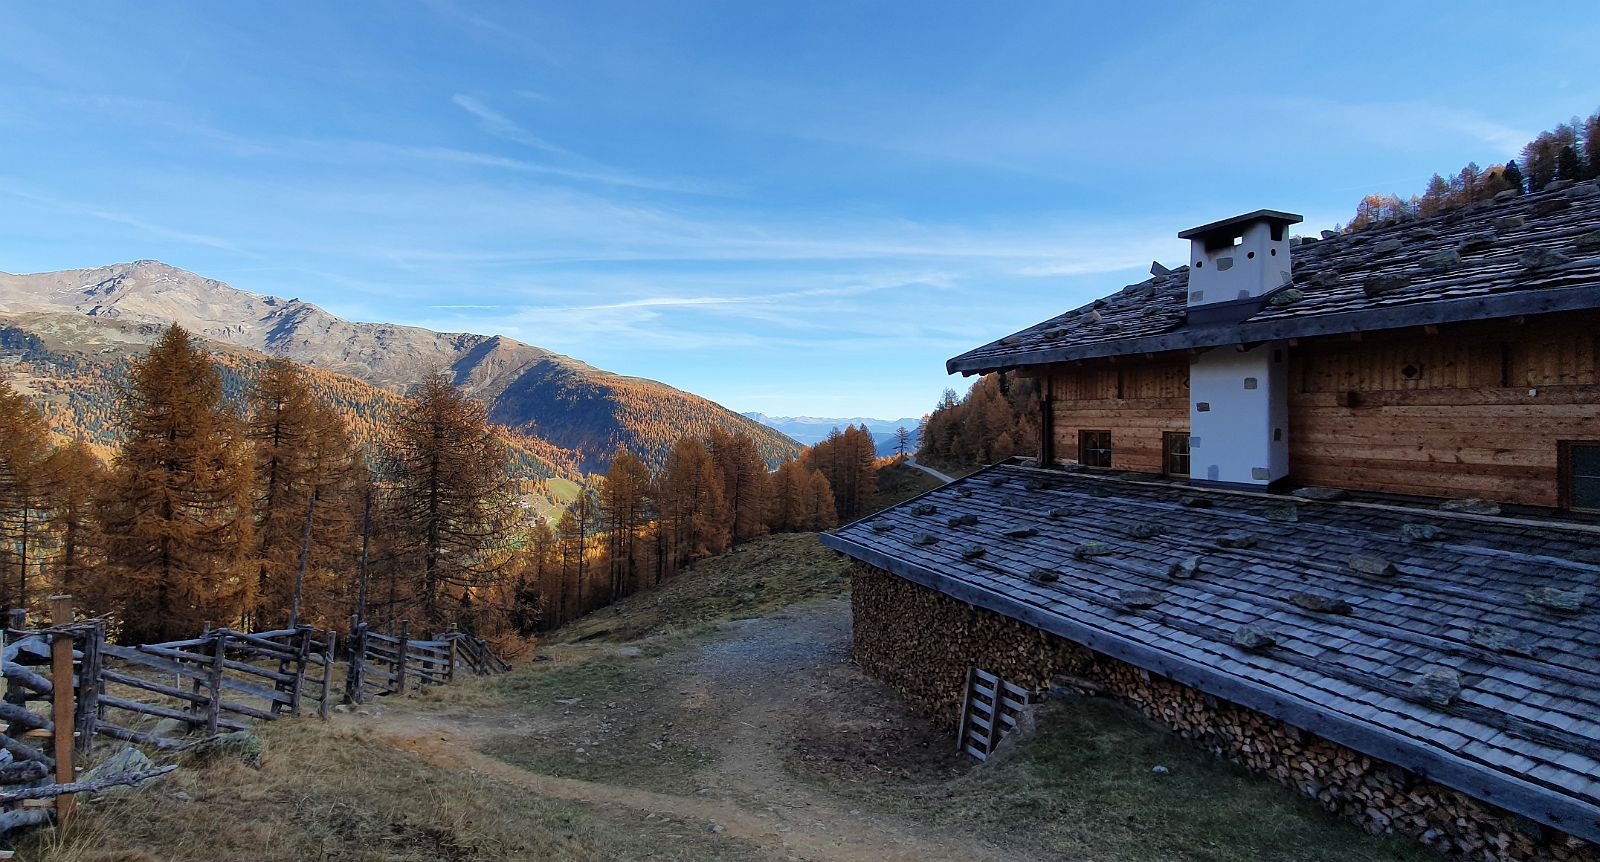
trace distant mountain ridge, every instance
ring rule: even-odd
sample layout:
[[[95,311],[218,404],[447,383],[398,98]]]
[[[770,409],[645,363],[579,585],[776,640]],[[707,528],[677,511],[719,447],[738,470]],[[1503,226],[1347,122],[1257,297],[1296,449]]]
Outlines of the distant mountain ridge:
[[[663,462],[673,440],[683,434],[705,435],[714,427],[752,434],[763,457],[772,465],[799,452],[799,444],[781,433],[700,397],[652,380],[613,374],[562,355],[501,336],[436,332],[418,327],[347,321],[311,303],[252,293],[157,261],[145,260],[96,268],[32,274],[0,274],[0,314],[64,313],[129,324],[178,324],[209,340],[284,358],[351,377],[397,393],[434,369],[446,369],[467,393],[489,404],[492,421],[575,454],[584,471],[601,471],[623,446],[653,465]]]
[[[777,430],[806,445],[813,445],[825,439],[834,428],[865,425],[873,435],[878,456],[885,457],[895,454],[898,446],[897,435],[898,428],[905,427],[912,435],[907,447],[907,452],[915,452],[918,446],[920,419],[910,417],[892,420],[861,417],[844,418],[794,417],[772,417],[759,412],[744,412],[742,416]]]

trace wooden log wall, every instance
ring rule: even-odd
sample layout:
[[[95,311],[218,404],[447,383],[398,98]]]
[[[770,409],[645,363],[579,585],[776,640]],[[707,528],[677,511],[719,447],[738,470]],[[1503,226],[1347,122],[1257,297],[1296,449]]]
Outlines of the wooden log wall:
[[[1478,323],[1428,330],[1311,340],[1295,345],[1291,352],[1290,441],[1291,476],[1298,483],[1438,497],[1478,497],[1537,506],[1559,506],[1558,440],[1600,440],[1600,314],[1574,314],[1559,320]]]
[[[1406,834],[1453,856],[1524,862],[1600,862],[1600,847],[1549,829],[1532,827],[1519,817],[1257,712],[1204,694],[1021,623],[859,563],[852,569],[853,655],[864,670],[884,680],[915,705],[955,726],[969,667],[982,667],[1026,687],[1043,688],[1064,680],[1082,692],[1116,697],[1160,724],[1212,752],[1315,799],[1328,810],[1352,820],[1373,834]]]
[[[1188,359],[1169,356],[1149,360],[1131,359],[1117,363],[1098,363],[1050,370],[1047,377],[1053,435],[1053,455],[1057,460],[1072,461],[1079,460],[1079,432],[1085,430],[1108,430],[1112,432],[1112,467],[1121,470],[1158,473],[1163,469],[1163,432],[1189,432],[1189,392]]]

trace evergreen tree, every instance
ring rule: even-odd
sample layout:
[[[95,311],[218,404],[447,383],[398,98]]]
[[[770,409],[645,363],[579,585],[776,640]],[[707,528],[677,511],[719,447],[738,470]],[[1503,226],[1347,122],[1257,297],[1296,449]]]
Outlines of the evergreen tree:
[[[510,574],[519,511],[508,474],[510,453],[489,425],[485,406],[462,395],[442,372],[429,376],[410,392],[414,403],[392,418],[394,429],[384,469],[387,484],[385,529],[390,550],[385,563],[390,569],[392,619],[403,610],[437,628],[448,627],[469,591],[498,584]]]
[[[1579,182],[1586,178],[1587,174],[1574,146],[1568,145],[1561,148],[1558,154],[1556,174],[1557,179],[1573,182]]]
[[[1512,160],[1507,162],[1504,168],[1503,176],[1511,188],[1517,190],[1520,194],[1525,188],[1525,180],[1515,160]]]
[[[130,642],[149,642],[192,636],[207,622],[232,624],[252,603],[255,572],[245,573],[251,542],[249,464],[239,421],[223,408],[221,382],[217,370],[181,326],[171,326],[143,359],[134,363],[126,402],[127,436],[114,461],[101,514],[106,550],[105,568],[110,599],[120,617],[121,637]]]
[[[0,563],[0,596],[7,602],[6,607],[28,607],[33,597],[30,587],[34,573],[40,568],[39,541],[45,485],[43,471],[49,447],[49,435],[43,417],[26,396],[16,391],[8,380],[0,378]]]

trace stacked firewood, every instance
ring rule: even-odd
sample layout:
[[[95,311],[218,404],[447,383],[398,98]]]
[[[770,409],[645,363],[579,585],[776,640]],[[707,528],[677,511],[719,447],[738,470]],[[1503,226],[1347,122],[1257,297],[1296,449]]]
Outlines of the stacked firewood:
[[[1114,697],[1222,759],[1233,761],[1317,800],[1328,810],[1355,821],[1372,834],[1406,834],[1449,854],[1469,859],[1600,862],[1600,847],[1553,831],[1534,829],[1512,814],[1265,715],[1158,676],[1024,624],[864,565],[852,570],[854,656],[863,669],[889,683],[916,706],[953,724],[958,715],[967,668],[979,666],[1021,686]]]

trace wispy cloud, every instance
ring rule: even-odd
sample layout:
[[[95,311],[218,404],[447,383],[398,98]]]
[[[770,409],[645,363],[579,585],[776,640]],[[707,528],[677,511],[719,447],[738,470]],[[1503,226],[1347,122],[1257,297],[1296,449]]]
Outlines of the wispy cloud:
[[[454,104],[479,120],[479,126],[489,133],[508,140],[550,153],[566,156],[573,155],[570,151],[549,142],[532,133],[505,115],[494,110],[478,99],[464,94],[456,94],[451,98]]]
[[[130,227],[153,236],[231,252],[248,257],[259,258],[259,254],[247,250],[226,239],[157,224],[129,214],[94,204],[71,201],[30,192],[20,188],[4,178],[0,178],[0,193],[41,206],[59,213],[86,217]]]

